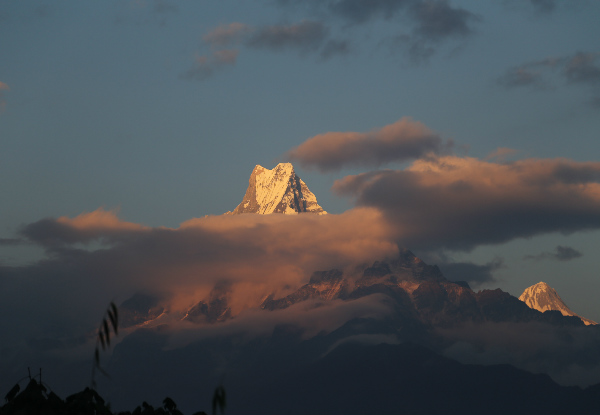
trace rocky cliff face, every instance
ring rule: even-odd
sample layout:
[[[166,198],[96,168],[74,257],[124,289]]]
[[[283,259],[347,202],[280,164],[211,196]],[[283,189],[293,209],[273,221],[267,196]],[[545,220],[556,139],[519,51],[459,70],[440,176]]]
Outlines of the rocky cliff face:
[[[291,163],[280,163],[274,169],[270,170],[258,165],[253,170],[249,180],[249,185],[242,201],[234,210],[232,214],[251,213],[266,214],[277,213],[290,214],[307,213],[324,214],[328,213],[317,203],[315,195],[310,191],[305,183],[297,176]]]
[[[327,301],[336,299],[350,301],[373,294],[384,294],[392,300],[396,313],[396,317],[406,324],[440,327],[449,327],[467,322],[479,323],[486,322],[525,322],[538,321],[563,326],[576,326],[582,324],[579,319],[567,314],[562,315],[557,311],[540,313],[529,307],[515,297],[499,289],[474,292],[469,288],[448,280],[442,274],[437,266],[427,265],[408,250],[402,250],[397,258],[385,261],[377,261],[372,264],[357,268],[353,273],[347,274],[337,270],[315,272],[308,283],[289,295],[278,299],[271,295],[260,304],[260,309],[271,310],[284,309],[297,303],[309,300]]]
[[[348,302],[374,294],[386,295],[394,306],[395,318],[403,324],[415,327],[437,327],[446,328],[466,323],[501,322],[542,322],[560,326],[577,326],[597,323],[579,316],[567,307],[555,291],[544,283],[528,288],[519,299],[499,289],[474,292],[469,287],[447,280],[436,266],[428,265],[408,250],[401,250],[396,258],[362,265],[350,271],[332,270],[314,272],[308,283],[283,297],[277,297],[273,294],[268,295],[253,307],[270,311],[281,310],[305,301],[325,302],[335,300]],[[203,299],[189,309],[185,315],[172,317],[193,323],[216,323],[236,318],[230,307],[231,285],[221,281],[216,284],[207,298]],[[137,316],[136,324],[146,324],[159,316],[148,314]]]
[[[580,316],[571,310],[569,308],[563,301],[554,289],[544,282],[541,282],[525,289],[519,298],[519,299],[527,304],[531,308],[543,312],[551,310],[560,311],[563,316],[574,316],[579,318],[587,325],[594,325],[598,323]]]

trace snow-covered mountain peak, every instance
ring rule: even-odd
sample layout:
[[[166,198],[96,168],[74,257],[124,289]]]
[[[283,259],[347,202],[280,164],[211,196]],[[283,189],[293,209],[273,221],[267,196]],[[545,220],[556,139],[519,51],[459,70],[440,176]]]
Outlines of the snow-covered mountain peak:
[[[565,304],[556,291],[545,282],[540,282],[525,289],[519,298],[519,299],[527,304],[531,308],[543,312],[550,310],[556,310],[561,312],[565,316],[575,316],[580,318],[586,325],[597,324],[596,322],[582,317],[578,315],[574,312]]]
[[[297,176],[291,163],[280,163],[271,170],[265,168],[259,165],[255,166],[249,180],[249,185],[242,201],[232,213],[236,214],[245,213],[256,213],[263,214],[280,213],[287,214],[310,213],[323,214],[327,213],[318,204],[315,196],[301,179]]]

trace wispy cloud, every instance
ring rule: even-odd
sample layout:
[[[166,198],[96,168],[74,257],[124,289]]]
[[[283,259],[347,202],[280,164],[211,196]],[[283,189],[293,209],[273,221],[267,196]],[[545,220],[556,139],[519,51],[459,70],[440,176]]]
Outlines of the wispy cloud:
[[[408,14],[414,22],[414,26],[411,32],[397,36],[394,42],[399,46],[405,48],[413,62],[425,62],[433,55],[442,44],[450,40],[463,40],[474,33],[473,24],[482,18],[465,9],[458,7],[454,7],[446,0],[424,0],[423,1],[413,2],[408,9]]]
[[[549,16],[558,10],[560,3],[571,6],[573,2],[558,0],[525,0],[527,1],[519,0],[502,0],[502,2],[507,8],[527,13],[529,13],[533,11],[534,15],[541,17]],[[583,4],[586,2],[577,2]]]
[[[304,20],[296,24],[288,25],[277,25],[261,27],[254,32],[246,41],[247,46],[255,48],[263,48],[275,51],[296,50],[302,53],[316,50],[321,47],[328,35],[328,29],[324,24],[320,22]]]
[[[212,76],[216,72],[221,70],[226,67],[235,65],[239,51],[238,50],[228,49],[223,50],[218,50],[213,52],[207,56],[197,56],[193,66],[185,72],[180,75],[180,78],[191,80],[204,80]]]
[[[402,21],[402,27],[407,29],[398,32],[396,36],[386,39],[380,39],[379,42],[386,43],[394,48],[401,48],[405,50],[413,61],[423,61],[435,53],[442,44],[449,40],[464,39],[474,33],[473,24],[482,19],[466,9],[454,6],[448,0],[382,0],[372,1],[350,0],[329,0],[318,2],[311,0],[301,0],[297,1],[280,1],[279,4],[285,7],[296,6],[300,4],[308,5],[311,9],[318,9],[323,14],[332,16],[349,24],[348,28],[352,29],[356,26],[378,21]]]
[[[0,82],[0,113],[1,113],[5,110],[6,106],[6,101],[4,98],[4,94],[5,92],[10,90],[9,86],[6,84],[2,82]]]
[[[228,24],[219,26],[206,33],[202,38],[204,42],[214,47],[227,47],[231,45],[237,45],[249,34],[253,31],[253,28],[245,24],[237,22],[233,22]]]
[[[584,256],[581,252],[571,247],[558,245],[554,252],[544,252],[537,255],[528,255],[523,258],[529,260],[534,260],[538,261],[540,260],[549,259],[561,261],[569,261]]]
[[[155,13],[162,14],[173,13],[178,12],[179,9],[177,3],[166,0],[154,0],[153,6],[153,10]]]
[[[556,6],[556,1],[554,0],[528,0],[537,11],[545,13],[549,13],[555,10]]]
[[[115,17],[115,24],[133,24],[137,25],[148,24],[157,24],[160,26],[166,26],[169,16],[179,11],[179,7],[176,2],[169,0],[136,0],[134,1],[118,3],[119,9]]]
[[[426,40],[439,41],[446,38],[457,37],[463,37],[472,34],[473,30],[470,26],[471,22],[478,20],[477,16],[465,9],[458,7],[452,7],[448,1],[425,0],[411,4],[410,12],[417,24],[414,32]]]
[[[579,52],[565,60],[564,70],[564,74],[570,82],[596,85],[600,83],[600,66],[598,61],[600,61],[600,53],[591,53]]]
[[[0,246],[14,246],[22,244],[24,241],[20,239],[14,238],[0,238]]]
[[[572,55],[557,57],[551,57],[536,61],[529,62],[507,69],[497,80],[498,84],[507,88],[529,87],[535,89],[556,89],[560,84],[567,85],[584,85],[595,89],[595,94],[592,102],[598,98],[600,93],[600,53],[594,52],[578,52]]]
[[[349,0],[342,0],[336,1],[330,0],[323,3],[333,15],[340,17],[353,23],[364,23],[372,19],[381,18],[386,19],[390,19],[407,6],[412,3],[412,0],[383,0],[371,1]]]
[[[406,117],[394,123],[365,133],[351,132],[332,132],[321,134],[310,138],[300,145],[287,153],[287,157],[292,160],[299,161],[303,166],[315,167],[324,172],[338,170],[344,167],[355,166],[376,167],[394,161],[402,161],[419,158],[431,154],[440,154],[447,150],[440,136],[429,129],[421,123]]]
[[[354,50],[355,27],[377,19],[390,20],[399,16],[410,22],[408,29],[391,38],[381,39],[377,42],[390,45],[394,50],[400,48],[405,49],[413,61],[422,62],[437,51],[438,47],[450,39],[464,39],[474,33],[473,25],[480,17],[463,8],[453,6],[448,0],[383,0],[371,1],[349,0],[328,0],[321,2],[310,0],[302,0],[294,1],[285,0],[277,2],[282,7],[308,6],[319,19],[304,19],[295,23],[283,23],[258,26],[252,26],[238,22],[234,22],[222,25],[211,30],[202,37],[204,44],[214,50],[234,47],[238,50],[242,48],[268,50],[274,53],[295,52],[302,56],[317,56],[321,61],[337,56],[347,55]],[[182,77],[189,79],[203,80],[214,74],[220,65],[208,64],[206,54],[200,53],[202,62],[196,62],[195,69],[188,70]],[[333,29],[340,20],[347,24],[344,29],[344,38],[333,33]],[[191,76],[192,72],[200,76]]]
[[[436,263],[446,278],[452,281],[465,281],[469,283],[471,287],[475,287],[485,283],[494,282],[495,280],[493,272],[503,267],[505,261],[501,258],[495,258],[494,260],[490,261],[483,265],[470,262],[454,262],[450,261],[438,262]]]
[[[501,76],[497,80],[498,84],[508,88],[519,87],[523,87],[527,86],[537,88],[550,88],[551,85],[545,79],[545,72],[549,69],[554,69],[564,65],[565,59],[563,58],[547,58],[542,60],[525,63],[516,67],[510,68]]]
[[[212,50],[211,54],[197,57],[194,66],[180,76],[186,79],[205,80],[226,66],[234,66],[240,48],[268,50],[275,53],[290,51],[296,52],[303,56],[314,53],[322,59],[328,59],[334,56],[347,54],[351,48],[348,41],[331,38],[329,27],[320,21],[303,20],[298,23],[291,24],[269,25],[254,27],[241,23],[235,22],[219,26],[206,33],[202,38],[204,45]],[[235,47],[236,49],[224,49],[227,47]]]

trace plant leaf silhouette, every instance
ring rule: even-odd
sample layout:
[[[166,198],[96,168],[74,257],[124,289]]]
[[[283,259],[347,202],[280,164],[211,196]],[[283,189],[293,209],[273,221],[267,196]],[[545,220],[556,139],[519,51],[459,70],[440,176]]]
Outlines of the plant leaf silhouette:
[[[115,335],[118,335],[118,310],[114,302],[110,302],[110,308],[108,311],[108,316],[111,322]]]
[[[107,377],[110,378],[108,374],[100,365],[99,345],[103,351],[110,347],[110,336],[111,328],[108,323],[109,319],[112,329],[116,337],[118,334],[118,309],[112,301],[105,312],[98,330],[98,335],[96,341],[96,345],[94,355],[94,363],[92,369],[91,389],[95,389],[96,384],[95,379],[96,368],[98,370]]]
[[[224,387],[220,384],[215,390],[212,403],[213,415],[217,414],[217,409],[220,409],[221,414],[224,414],[225,409],[226,405],[226,393]]]
[[[103,325],[107,346],[110,346],[110,333],[108,324],[106,319],[103,319]]]

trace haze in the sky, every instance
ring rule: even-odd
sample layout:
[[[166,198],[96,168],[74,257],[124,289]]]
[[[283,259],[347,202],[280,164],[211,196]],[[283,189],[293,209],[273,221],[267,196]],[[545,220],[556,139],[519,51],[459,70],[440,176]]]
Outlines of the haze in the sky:
[[[110,300],[123,301],[140,287],[171,292],[183,304],[221,276],[247,271],[248,283],[271,284],[272,270],[280,271],[277,284],[301,284],[314,270],[393,254],[399,244],[442,270],[450,280],[466,280],[475,290],[498,287],[518,297],[525,288],[545,280],[575,313],[599,322],[600,218],[600,2],[556,0],[425,1],[281,0],[193,1],[142,0],[97,2],[4,0],[0,6],[0,304],[18,318],[0,323],[3,333],[17,321],[20,329],[10,331],[15,341],[92,323]],[[331,217],[317,219],[241,219],[212,217],[233,210],[240,203],[255,165],[270,169],[280,162],[289,162]]]

